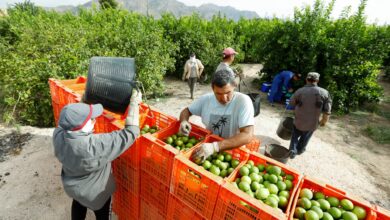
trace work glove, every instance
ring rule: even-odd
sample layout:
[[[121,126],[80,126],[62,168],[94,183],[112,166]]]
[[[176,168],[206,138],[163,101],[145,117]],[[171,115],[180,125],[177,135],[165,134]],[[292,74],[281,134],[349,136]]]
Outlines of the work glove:
[[[199,147],[195,149],[191,156],[191,160],[197,164],[201,164],[210,156],[215,153],[219,152],[220,148],[219,147],[218,142],[213,142],[211,143],[205,143],[203,144]]]
[[[328,122],[329,116],[328,114],[322,114],[322,118],[319,123],[319,124],[321,127],[326,126],[324,125]]]
[[[128,115],[127,115],[125,123],[126,127],[128,125],[139,126],[139,105],[142,101],[142,93],[139,91],[135,89],[132,90],[132,95],[130,99]]]
[[[187,121],[185,120],[180,123],[179,133],[185,136],[188,136],[190,134],[191,128],[191,124]]]

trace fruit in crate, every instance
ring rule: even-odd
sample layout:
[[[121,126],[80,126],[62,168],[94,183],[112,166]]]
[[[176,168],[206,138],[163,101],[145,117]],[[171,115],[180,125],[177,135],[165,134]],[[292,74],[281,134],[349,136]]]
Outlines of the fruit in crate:
[[[239,164],[241,162],[237,159],[234,159],[230,153],[226,152],[221,152],[219,153],[215,153],[206,159],[203,163],[199,164],[201,166],[215,175],[223,177],[223,178],[229,176]]]
[[[191,148],[201,141],[203,139],[197,139],[196,137],[192,136],[184,136],[178,133],[165,138],[165,142],[168,144],[174,147],[179,150],[187,150]]]
[[[241,167],[238,173],[238,177],[233,184],[235,186],[252,197],[274,208],[277,208],[283,211],[287,207],[289,199],[290,199],[291,191],[294,185],[293,184],[294,177],[288,174],[286,175],[280,167],[271,165],[257,164],[257,165],[250,159],[246,164]],[[304,216],[303,210],[298,210],[300,216]]]
[[[315,192],[308,188],[303,188],[299,194],[299,198],[294,213],[294,218],[301,219],[313,219],[324,220],[333,219],[356,220],[361,220],[365,219],[367,214],[365,209],[359,206],[354,205],[352,201],[346,198],[339,200],[338,198],[331,196],[327,196],[320,192]]]
[[[141,134],[151,133],[152,134],[158,131],[159,130],[157,126],[153,125],[154,126],[150,126],[146,124],[141,130]]]

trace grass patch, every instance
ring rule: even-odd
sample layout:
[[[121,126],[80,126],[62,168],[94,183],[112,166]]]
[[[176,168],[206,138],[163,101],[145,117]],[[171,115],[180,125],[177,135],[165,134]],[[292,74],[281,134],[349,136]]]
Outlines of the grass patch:
[[[372,139],[376,142],[380,144],[390,144],[390,126],[382,126],[372,125],[368,125],[364,130],[365,133]]]

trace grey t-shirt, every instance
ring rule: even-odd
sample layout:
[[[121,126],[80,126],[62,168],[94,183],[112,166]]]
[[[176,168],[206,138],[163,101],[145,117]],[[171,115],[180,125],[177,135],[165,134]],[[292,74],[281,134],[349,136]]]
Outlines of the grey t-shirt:
[[[313,131],[317,129],[318,125],[319,119],[321,112],[324,113],[331,114],[331,109],[332,101],[328,91],[322,88],[315,85],[310,85],[308,84],[301,88],[296,91],[291,98],[290,104],[295,106],[295,117],[294,124],[296,128],[302,131]]]
[[[235,92],[232,100],[228,104],[224,105],[220,104],[213,93],[209,93],[202,96],[188,107],[189,111],[194,115],[198,115],[202,118],[202,122],[206,125],[207,129],[211,130],[215,134],[221,137],[225,138],[229,138],[239,133],[239,129],[247,126],[254,125],[254,112],[253,105],[250,99],[247,95],[237,92]]]
[[[234,78],[235,77],[235,73],[234,72],[229,65],[223,62],[221,62],[217,67],[216,72],[222,69],[225,69],[230,72],[232,77]]]

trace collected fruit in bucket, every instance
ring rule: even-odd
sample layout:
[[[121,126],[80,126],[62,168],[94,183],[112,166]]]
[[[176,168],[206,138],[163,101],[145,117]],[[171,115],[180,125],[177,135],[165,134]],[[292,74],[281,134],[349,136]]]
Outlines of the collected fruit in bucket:
[[[154,126],[150,126],[146,124],[141,130],[141,134],[151,133],[152,134],[158,131],[159,130],[157,126],[153,125]]]
[[[294,211],[294,218],[299,219],[319,220],[321,219],[325,220],[332,219],[357,220],[362,220],[366,218],[367,214],[365,209],[359,206],[355,206],[351,200],[345,198],[341,200],[335,197],[331,196],[327,196],[320,192],[315,192],[307,188],[302,188],[299,194],[299,198],[297,202],[297,206]]]
[[[179,150],[187,150],[191,148],[201,141],[203,140],[203,138],[197,139],[196,137],[190,136],[185,136],[181,134],[177,133],[170,136],[165,139],[165,142],[170,145],[174,147]]]
[[[288,202],[291,196],[291,191],[294,186],[293,182],[294,178],[293,175],[285,174],[281,167],[272,165],[254,164],[254,161],[250,160],[246,164],[241,167],[233,185],[242,191],[268,205],[274,208],[278,208],[282,211],[287,208]]]
[[[238,159],[234,159],[230,153],[228,152],[221,152],[219,153],[215,153],[206,159],[203,163],[199,164],[202,167],[215,175],[219,176],[224,178],[225,177],[229,176],[239,164],[240,162]]]

